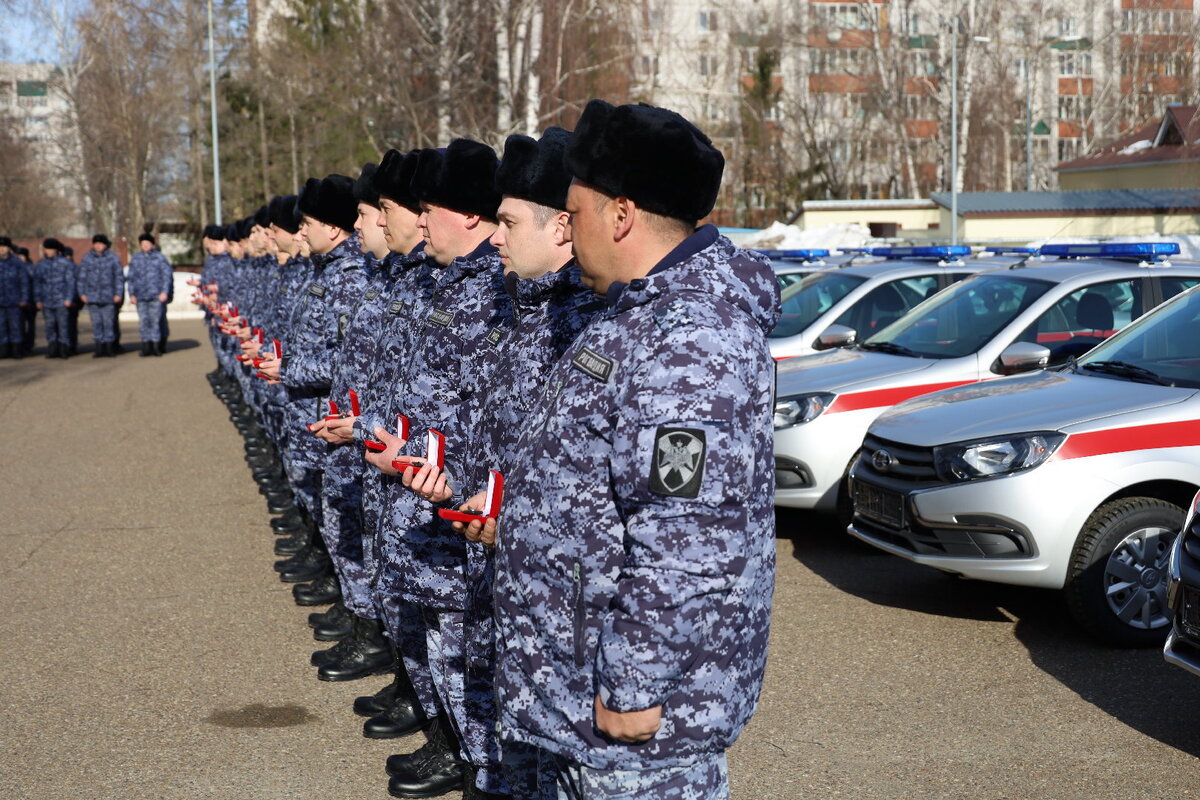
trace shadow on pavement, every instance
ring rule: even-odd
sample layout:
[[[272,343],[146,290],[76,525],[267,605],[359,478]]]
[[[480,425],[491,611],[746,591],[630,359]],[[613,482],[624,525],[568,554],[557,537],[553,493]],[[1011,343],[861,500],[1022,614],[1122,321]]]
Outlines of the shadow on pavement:
[[[1041,590],[964,580],[877,550],[850,536],[836,522],[833,517],[787,509],[776,509],[777,534],[792,541],[794,557],[816,574],[837,588],[876,604],[939,616],[986,621],[1001,621],[1030,616],[1056,626],[1065,613],[1055,594]]]
[[[879,605],[953,618],[989,621],[1015,620],[1014,636],[1027,649],[1032,663],[1087,702],[1131,728],[1193,756],[1200,756],[1200,727],[1195,721],[1200,710],[1200,678],[1165,663],[1158,648],[1134,650],[1109,648],[1088,637],[1071,618],[1058,592],[959,579],[873,549],[845,533],[832,518],[777,508],[777,534],[792,542],[794,558],[835,587]]]
[[[1028,649],[1032,663],[1083,699],[1127,726],[1193,756],[1200,756],[1200,727],[1195,722],[1200,709],[1200,678],[1166,663],[1158,648],[1132,650],[1108,648],[1093,641],[1077,630],[1063,631],[1047,630],[1033,621],[1021,619],[1014,628],[1017,639]]]

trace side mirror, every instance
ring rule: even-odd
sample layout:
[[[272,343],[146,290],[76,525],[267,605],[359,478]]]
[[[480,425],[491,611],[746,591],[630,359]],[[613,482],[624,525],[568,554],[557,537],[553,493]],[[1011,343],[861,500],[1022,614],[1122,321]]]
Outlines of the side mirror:
[[[1046,367],[1049,361],[1051,354],[1048,348],[1030,342],[1019,342],[1009,345],[1000,355],[997,363],[992,370],[1004,376]]]
[[[850,346],[857,342],[857,334],[854,329],[844,325],[834,324],[829,327],[819,335],[815,346],[815,350],[824,350]]]

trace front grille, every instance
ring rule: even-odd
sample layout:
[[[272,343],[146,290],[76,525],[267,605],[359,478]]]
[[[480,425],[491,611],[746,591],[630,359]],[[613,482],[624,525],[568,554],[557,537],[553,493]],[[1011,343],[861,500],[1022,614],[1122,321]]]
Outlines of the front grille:
[[[938,482],[932,449],[898,443],[868,434],[864,440],[859,461],[859,469],[868,473],[893,480],[916,484],[930,484]],[[890,465],[883,471],[876,463],[876,454],[885,453],[890,457]]]
[[[902,528],[896,528],[856,513],[853,524],[856,529],[870,537],[919,555],[964,558],[1026,558],[1036,554],[1026,533],[990,519],[978,519],[967,525],[930,527],[913,518]]]

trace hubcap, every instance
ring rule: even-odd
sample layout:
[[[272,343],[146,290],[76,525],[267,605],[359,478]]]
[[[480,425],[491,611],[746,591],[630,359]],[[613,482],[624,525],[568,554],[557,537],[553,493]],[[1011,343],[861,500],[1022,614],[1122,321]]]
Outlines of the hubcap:
[[[1115,547],[1108,559],[1104,574],[1104,589],[1109,607],[1122,622],[1134,628],[1148,630],[1160,628],[1169,623],[1166,580],[1167,564],[1175,532],[1166,528],[1157,527],[1140,529],[1130,534]]]

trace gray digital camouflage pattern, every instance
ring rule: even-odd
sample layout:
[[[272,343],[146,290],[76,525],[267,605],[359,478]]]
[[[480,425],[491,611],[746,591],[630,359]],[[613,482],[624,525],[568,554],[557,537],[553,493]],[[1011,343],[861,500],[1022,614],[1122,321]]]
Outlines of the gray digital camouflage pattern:
[[[69,323],[71,310],[63,305],[64,302],[73,302],[77,294],[74,264],[63,255],[40,259],[33,269],[33,281],[34,301],[43,304],[43,310],[47,341],[52,344],[67,344],[69,340]]]
[[[593,769],[647,770],[689,764],[730,747],[755,710],[765,662],[774,572],[772,425],[773,363],[764,337],[778,318],[779,295],[772,269],[762,257],[736,249],[708,225],[695,233],[646,278],[610,290],[609,308],[585,330],[557,364],[526,427],[522,449],[508,482],[496,556],[495,599],[499,632],[497,691],[504,737],[526,742]],[[593,700],[598,694],[611,710],[628,711],[663,706],[661,728],[650,741],[633,747],[610,739],[593,726]]]

